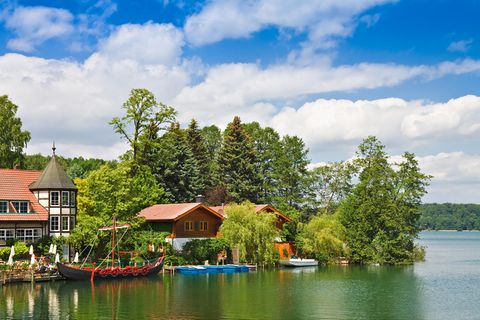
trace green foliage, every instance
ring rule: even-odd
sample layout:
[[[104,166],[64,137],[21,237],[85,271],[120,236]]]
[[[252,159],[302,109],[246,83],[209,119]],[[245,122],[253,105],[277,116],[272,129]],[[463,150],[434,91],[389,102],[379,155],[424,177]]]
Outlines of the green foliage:
[[[207,239],[194,239],[186,243],[182,251],[182,255],[189,263],[194,264],[203,264],[204,260],[208,260],[211,264],[215,264],[217,261],[217,255],[222,251],[227,249],[228,245],[226,239],[222,238],[209,238]]]
[[[296,243],[297,248],[307,255],[315,257],[320,263],[331,263],[335,262],[337,258],[347,254],[346,242],[346,233],[345,228],[341,223],[336,215],[324,214],[312,218],[307,224],[300,224],[299,228],[299,232],[297,236]]]
[[[420,207],[421,216],[418,222],[419,228],[425,230],[480,230],[480,205],[476,204],[455,204],[449,203],[439,204],[433,203],[431,204],[422,204]]]
[[[14,244],[15,255],[14,257],[15,259],[20,258],[25,258],[27,257],[29,252],[29,248],[24,242],[16,241]],[[0,260],[2,260],[7,261],[11,251],[11,247],[6,247],[4,248],[0,248]]]
[[[255,150],[250,137],[246,132],[242,125],[239,117],[235,117],[233,121],[229,123],[224,133],[223,139],[224,141],[218,157],[219,177],[221,185],[224,187],[230,197],[235,201],[240,202],[245,200],[249,200],[253,202],[257,201],[259,186],[259,175],[257,170]]]
[[[211,174],[211,170],[213,167],[212,163],[214,158],[209,156],[205,139],[201,132],[195,119],[192,119],[189,126],[186,130],[186,141],[189,146],[198,168],[199,176],[199,184],[204,187],[198,191],[198,195],[199,194],[205,195],[205,190],[212,186],[213,179],[210,178]]]
[[[339,205],[347,196],[351,191],[353,187],[353,184],[352,180],[356,170],[355,166],[351,163],[347,162],[334,162],[313,169],[310,173],[310,187],[313,194],[312,198],[315,202],[313,206],[319,208],[322,212],[331,214],[335,212]]]
[[[129,97],[122,107],[125,111],[125,115],[121,118],[116,117],[112,119],[110,123],[113,127],[115,132],[119,134],[129,142],[132,152],[132,158],[135,164],[137,164],[139,150],[144,151],[150,147],[149,144],[156,136],[159,130],[165,129],[165,124],[171,123],[175,120],[176,112],[173,108],[157,102],[153,94],[146,89],[132,89]]]
[[[22,131],[22,122],[20,118],[16,117],[16,113],[19,107],[9,100],[8,96],[4,95],[0,97],[0,121],[2,128],[0,131],[0,168],[13,168],[16,166],[22,166],[24,161],[24,155],[23,151],[27,144],[31,138],[29,131]]]
[[[417,222],[420,216],[418,208],[427,186],[430,177],[421,172],[413,154],[405,153],[402,162],[394,165],[389,163],[389,158],[384,150],[384,146],[374,137],[368,137],[359,147],[356,163],[359,169],[359,182],[353,187],[352,191],[341,205],[339,209],[341,222],[346,227],[346,237],[348,246],[351,251],[351,260],[356,263],[371,263],[392,264],[411,263],[413,259],[414,240],[418,233]]]
[[[164,188],[168,202],[190,202],[194,201],[195,197],[204,190],[203,180],[205,180],[205,176],[201,174],[199,164],[193,153],[188,141],[186,132],[180,129],[178,124],[173,124],[166,134],[157,140],[156,146],[152,148],[152,154],[151,167],[160,186]]]
[[[308,175],[307,166],[309,163],[308,156],[308,152],[302,139],[295,136],[287,136],[282,137],[280,144],[280,149],[276,156],[272,161],[273,171],[272,176],[275,182],[272,191],[272,203],[279,208],[293,208],[300,211],[307,201],[308,192]]]
[[[97,241],[96,236],[98,228],[111,224],[112,217],[116,216],[119,222],[127,222],[131,224],[139,224],[136,221],[136,214],[144,208],[157,203],[162,203],[164,192],[162,188],[157,185],[155,178],[148,168],[143,167],[139,167],[135,176],[132,176],[131,172],[132,168],[129,162],[124,162],[117,165],[113,164],[107,164],[102,166],[98,169],[91,172],[86,179],[76,179],[75,181],[78,188],[77,207],[78,207],[77,225],[70,237],[73,245],[78,249]]]
[[[275,226],[276,218],[273,214],[263,212],[261,213],[256,213],[254,205],[248,202],[241,204],[232,204],[225,208],[225,212],[228,218],[223,223],[220,229],[221,233],[231,248],[239,247],[241,259],[248,262],[261,264],[261,265],[274,263],[277,253],[274,247],[274,240],[280,236],[279,231]]]

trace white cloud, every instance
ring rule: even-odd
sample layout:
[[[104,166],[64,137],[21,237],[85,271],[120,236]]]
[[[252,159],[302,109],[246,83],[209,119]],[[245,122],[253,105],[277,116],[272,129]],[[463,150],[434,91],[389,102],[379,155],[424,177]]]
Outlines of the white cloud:
[[[155,24],[150,22],[143,25],[126,24],[119,27],[106,39],[100,42],[100,50],[102,54],[110,59],[119,60],[128,59],[143,64],[160,64],[168,66],[172,66],[179,63],[184,41],[182,32],[169,24]]]
[[[74,16],[67,10],[40,6],[34,7],[16,7],[11,15],[6,16],[6,27],[14,31],[16,38],[9,40],[6,47],[15,50],[29,52],[33,51],[35,47],[47,40],[68,35],[73,31],[72,21]]]
[[[473,43],[473,39],[469,39],[467,40],[463,40],[457,41],[450,43],[447,49],[448,51],[457,52],[467,52],[470,48],[471,44]]]
[[[390,98],[375,100],[363,100],[353,101],[349,100],[321,99],[307,103],[296,109],[287,106],[281,110],[268,123],[283,134],[294,134],[303,138],[312,149],[317,150],[328,144],[343,145],[347,147],[358,144],[360,140],[370,135],[375,135],[388,145],[407,149],[431,144],[438,145],[438,141],[458,141],[470,136],[478,136],[480,132],[480,96],[465,96],[442,103],[430,103],[422,101],[408,101],[397,98]]]
[[[338,1],[334,0],[294,1],[277,1],[265,0],[259,1],[217,0],[208,2],[199,13],[188,18],[185,25],[185,31],[189,42],[194,45],[200,45],[212,43],[228,38],[244,38],[269,26],[292,29],[309,34],[309,44],[318,47],[327,47],[333,45],[332,38],[350,36],[356,23],[354,19],[356,15],[371,7],[393,1],[383,0],[356,0]]]

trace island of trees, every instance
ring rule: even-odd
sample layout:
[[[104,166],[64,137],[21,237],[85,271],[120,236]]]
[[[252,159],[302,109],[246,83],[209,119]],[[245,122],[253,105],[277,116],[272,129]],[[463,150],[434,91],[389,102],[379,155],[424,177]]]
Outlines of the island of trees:
[[[108,243],[96,238],[98,228],[110,222],[112,216],[133,226],[134,230],[126,241],[126,249],[143,250],[148,256],[147,243],[164,241],[165,235],[152,231],[135,214],[147,206],[159,203],[192,202],[197,194],[206,195],[206,202],[211,205],[238,204],[229,206],[228,218],[222,226],[223,238],[195,242],[185,248],[183,256],[170,252],[170,261],[180,263],[189,260],[201,261],[222,249],[235,246],[241,248],[242,258],[248,262],[267,263],[274,261],[273,240],[278,237],[295,242],[299,254],[314,257],[325,263],[335,262],[339,257],[361,264],[407,264],[423,257],[423,249],[416,246],[415,240],[421,227],[432,228],[426,216],[421,219],[420,205],[431,177],[421,172],[414,154],[405,152],[399,162],[394,162],[386,152],[385,147],[375,136],[366,137],[359,145],[354,159],[350,161],[334,162],[312,168],[306,146],[300,137],[287,135],[283,136],[270,127],[262,127],[258,122],[242,123],[240,117],[234,117],[223,131],[215,125],[200,126],[194,118],[185,129],[177,122],[175,109],[156,101],[154,95],[146,89],[133,89],[122,107],[123,115],[113,118],[110,124],[115,132],[129,144],[129,150],[116,161],[77,158],[60,160],[78,187],[78,221],[74,233],[66,240],[80,250],[94,242],[103,250],[108,250]],[[5,96],[0,99],[0,122],[5,125],[0,134],[0,167],[16,167],[27,169],[43,169],[49,158],[41,155],[25,155],[23,150],[30,139],[30,133],[21,130],[21,120],[15,116],[18,107]],[[271,203],[292,219],[279,234],[269,216],[255,215],[252,203]]]

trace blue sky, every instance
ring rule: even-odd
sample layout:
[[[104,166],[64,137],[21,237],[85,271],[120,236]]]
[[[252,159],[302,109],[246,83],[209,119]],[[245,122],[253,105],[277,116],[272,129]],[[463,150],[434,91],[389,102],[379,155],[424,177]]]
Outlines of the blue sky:
[[[435,176],[428,201],[476,202],[480,196],[480,162],[478,147],[480,140],[480,1],[369,0],[253,1],[219,0],[203,1],[38,0],[22,1],[5,0],[0,2],[0,94],[8,94],[19,106],[24,125],[33,135],[28,152],[48,152],[52,139],[58,141],[59,151],[68,156],[94,156],[114,159],[126,148],[107,124],[108,120],[120,113],[120,106],[131,88],[145,87],[154,92],[158,99],[175,107],[183,124],[193,117],[205,125],[214,123],[223,128],[236,114],[246,121],[256,121],[274,128],[283,134],[295,134],[304,139],[310,150],[313,164],[351,158],[360,140],[370,134],[378,135],[393,156],[408,150],[416,153],[424,170]]]

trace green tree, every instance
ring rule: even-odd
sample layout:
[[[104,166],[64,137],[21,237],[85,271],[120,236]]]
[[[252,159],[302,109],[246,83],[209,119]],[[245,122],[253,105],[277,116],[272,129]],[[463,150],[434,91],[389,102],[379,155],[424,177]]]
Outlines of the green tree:
[[[199,128],[196,120],[192,119],[186,131],[186,140],[196,161],[198,167],[199,173],[199,177],[200,183],[204,186],[198,192],[205,196],[205,189],[211,187],[212,185],[211,173],[210,170],[212,167],[211,163],[213,158],[209,157],[205,140]]]
[[[131,163],[125,162],[118,164],[105,164],[98,169],[93,171],[84,179],[76,179],[75,182],[78,188],[77,206],[78,210],[77,221],[77,225],[70,237],[73,244],[78,248],[88,245],[94,242],[97,231],[102,226],[111,224],[112,218],[115,215],[120,223],[126,222],[136,225],[136,214],[144,208],[157,203],[162,203],[164,199],[164,190],[157,185],[155,178],[148,168],[142,167],[138,168],[136,176],[131,175],[132,166]]]
[[[353,188],[353,182],[352,180],[356,170],[354,165],[348,162],[335,162],[317,167],[310,171],[310,189],[313,194],[311,198],[315,200],[315,206],[318,206],[322,212],[331,214],[334,213],[341,201],[346,198]]]
[[[259,187],[259,175],[257,170],[255,150],[250,137],[242,126],[240,118],[236,116],[231,123],[229,123],[224,133],[223,144],[218,157],[219,175],[220,182],[230,196],[237,202],[247,200],[257,202]]]
[[[110,122],[116,132],[126,139],[130,145],[132,153],[132,159],[136,165],[138,161],[138,154],[143,136],[142,147],[145,149],[149,147],[149,142],[155,139],[159,130],[165,129],[165,125],[171,123],[175,120],[176,112],[173,108],[157,102],[153,94],[146,89],[132,89],[129,97],[122,107],[125,111],[125,115],[122,118],[114,117]]]
[[[253,263],[257,263],[262,265],[275,263],[276,257],[276,253],[274,245],[274,240],[280,236],[279,231],[274,224],[277,220],[273,214],[267,213],[256,213],[254,205],[248,201],[242,204],[232,204],[226,207],[225,211],[227,218],[222,224],[220,231],[232,249],[233,248],[239,248],[241,259]]]
[[[256,165],[259,176],[259,194],[258,201],[262,203],[271,203],[276,190],[276,186],[274,174],[275,172],[275,159],[280,156],[281,149],[280,136],[275,130],[269,127],[262,128],[258,122],[254,122],[243,125],[246,131],[252,139],[252,143],[254,147],[256,156]]]
[[[299,229],[300,229],[296,239],[296,245],[304,254],[315,257],[321,263],[334,263],[338,257],[344,256],[347,252],[346,244],[345,229],[336,215],[324,214],[313,217],[307,224],[300,224]]]
[[[22,120],[15,116],[19,107],[9,100],[8,96],[4,95],[0,97],[0,122],[2,126],[2,130],[0,130],[0,168],[13,168],[16,166],[22,166],[24,161],[24,149],[31,138],[29,131],[22,131]]]
[[[158,182],[165,190],[167,199],[172,202],[190,202],[194,201],[195,197],[204,190],[203,179],[197,162],[187,141],[187,135],[185,131],[179,128],[178,123],[172,125],[168,132],[158,139],[158,142],[153,150],[153,155],[156,160],[152,161],[152,170],[156,176]]]
[[[374,137],[369,137],[360,144],[357,154],[357,164],[360,170],[359,181],[350,194],[341,205],[339,210],[341,221],[346,230],[348,247],[350,248],[352,261],[358,263],[375,263],[388,264],[411,263],[415,255],[415,246],[414,241],[418,233],[417,223],[419,216],[418,208],[422,198],[426,193],[426,187],[430,177],[421,172],[413,155],[409,153],[404,154],[402,163],[396,164],[397,170],[393,169],[394,165],[389,163],[389,158],[385,151],[385,147]]]
[[[308,152],[302,139],[295,136],[291,136],[285,135],[280,142],[280,151],[273,160],[274,198],[273,203],[281,210],[286,211],[292,209],[300,210],[307,201],[308,191],[308,174],[307,167],[309,163],[308,156]]]

